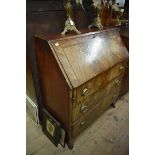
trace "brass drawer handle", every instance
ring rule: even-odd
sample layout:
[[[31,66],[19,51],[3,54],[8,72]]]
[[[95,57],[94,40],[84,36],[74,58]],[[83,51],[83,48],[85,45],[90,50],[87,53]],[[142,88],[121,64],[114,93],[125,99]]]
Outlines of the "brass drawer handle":
[[[84,89],[83,90],[82,95],[85,96],[89,94],[89,92],[87,88],[86,88]]]
[[[121,65],[119,68],[120,71],[125,69],[125,66]]]
[[[81,126],[85,125],[86,121],[82,121],[80,124],[80,126]]]
[[[83,105],[80,110],[80,111],[84,113],[88,111],[88,106],[87,105]]]
[[[121,82],[120,80],[116,80],[115,83],[118,87],[119,86]]]
[[[117,97],[117,95],[115,95],[114,94],[113,99],[116,99]]]

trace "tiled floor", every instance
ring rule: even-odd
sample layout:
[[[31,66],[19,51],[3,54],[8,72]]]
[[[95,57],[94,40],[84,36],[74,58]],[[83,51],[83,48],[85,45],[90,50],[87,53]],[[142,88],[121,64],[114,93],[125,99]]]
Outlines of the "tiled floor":
[[[67,144],[65,148],[60,147],[62,146],[55,147],[49,140],[41,131],[41,127],[34,124],[31,119],[27,115],[27,155],[128,155],[129,153],[129,129],[128,131],[129,126],[128,121],[129,123],[129,117],[128,115],[129,111],[128,96],[128,92],[127,94],[123,96],[118,100],[116,104],[116,108],[111,108],[108,110],[103,114],[87,129],[76,139],[73,150],[69,150],[67,146]]]

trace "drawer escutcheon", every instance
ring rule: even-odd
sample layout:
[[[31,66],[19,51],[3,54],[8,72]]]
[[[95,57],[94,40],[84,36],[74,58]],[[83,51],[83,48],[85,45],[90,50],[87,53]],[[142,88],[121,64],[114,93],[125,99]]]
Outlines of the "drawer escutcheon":
[[[60,45],[59,44],[58,42],[54,42],[56,43],[54,44],[56,47]]]
[[[121,81],[120,80],[116,80],[115,83],[118,87],[121,83]]]
[[[119,69],[120,71],[125,69],[125,66],[121,65]]]
[[[114,95],[113,98],[116,99],[117,97],[117,95]]]

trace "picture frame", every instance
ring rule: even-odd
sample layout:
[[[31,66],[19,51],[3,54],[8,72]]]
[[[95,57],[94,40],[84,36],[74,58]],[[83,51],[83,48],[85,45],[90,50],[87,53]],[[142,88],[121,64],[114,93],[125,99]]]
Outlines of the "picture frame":
[[[58,146],[59,142],[60,134],[60,126],[61,126],[59,122],[45,109],[43,109],[43,120],[42,129],[45,134],[52,142],[55,146]]]

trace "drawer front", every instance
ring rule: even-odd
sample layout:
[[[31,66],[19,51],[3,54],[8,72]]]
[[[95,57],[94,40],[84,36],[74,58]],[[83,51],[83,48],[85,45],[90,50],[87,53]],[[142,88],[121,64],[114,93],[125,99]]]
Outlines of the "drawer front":
[[[115,66],[108,71],[101,74],[102,75],[97,76],[93,79],[87,82],[78,88],[77,89],[77,96],[76,94],[77,101],[76,99],[77,103],[78,104],[82,103],[80,102],[86,99],[101,88],[105,87],[105,85],[111,81],[113,79],[121,74],[123,74],[126,68],[126,61],[123,62]]]
[[[124,74],[127,68],[127,60],[125,61],[121,63],[120,63],[108,71],[106,75],[106,80],[107,82],[110,81],[121,74]]]
[[[105,97],[109,95],[113,96],[113,98],[116,98],[119,93],[121,85],[122,77],[123,76],[120,76],[118,77],[113,80],[103,88],[100,89],[96,92],[90,96],[86,99],[80,102],[80,104],[77,104],[73,109],[73,117],[72,121],[74,122],[82,116],[88,114],[90,110],[98,104],[99,104],[100,101],[104,100]]]
[[[112,103],[115,102],[115,98],[114,100],[113,95],[110,95],[106,97],[105,96],[104,100],[100,101],[98,105],[94,108],[85,116],[80,118],[80,120],[74,125],[73,126],[73,138],[77,137],[80,133],[84,130],[95,121],[95,118],[96,120],[98,116],[99,117],[105,110],[109,108]]]
[[[97,91],[100,87],[102,85],[104,85],[105,81],[105,77],[99,78],[101,77],[97,77],[93,79],[92,80],[87,82],[83,85],[77,89],[77,104],[81,104],[81,102],[85,100],[91,96],[92,96],[93,93]]]

